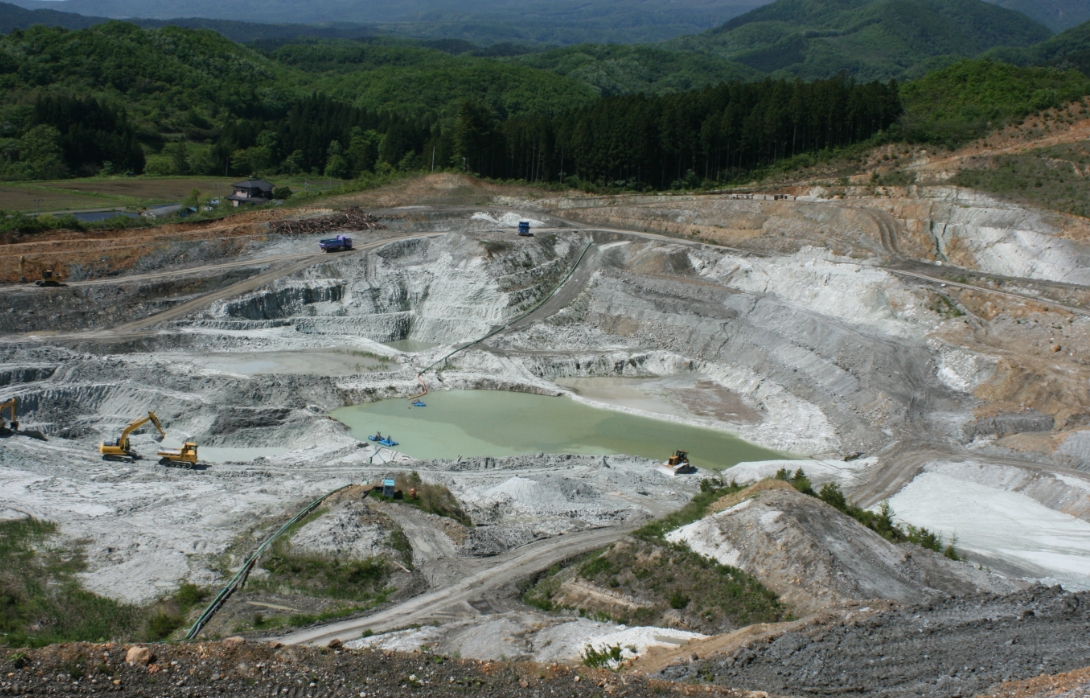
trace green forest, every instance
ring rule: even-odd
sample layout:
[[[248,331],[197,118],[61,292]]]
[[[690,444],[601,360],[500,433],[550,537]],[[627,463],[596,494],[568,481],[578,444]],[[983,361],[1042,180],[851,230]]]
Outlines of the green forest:
[[[344,179],[436,168],[470,172],[492,178],[643,189],[708,186],[736,182],[763,168],[809,163],[817,155],[863,143],[902,140],[952,147],[1023,116],[1090,95],[1090,23],[1056,35],[1018,12],[973,0],[778,0],[703,34],[651,45],[583,44],[544,50],[509,44],[486,47],[455,39],[273,37],[242,45],[210,30],[166,26],[148,29],[117,20],[73,30],[37,25],[0,35],[0,178],[13,181],[123,174],[264,176],[312,174]]]

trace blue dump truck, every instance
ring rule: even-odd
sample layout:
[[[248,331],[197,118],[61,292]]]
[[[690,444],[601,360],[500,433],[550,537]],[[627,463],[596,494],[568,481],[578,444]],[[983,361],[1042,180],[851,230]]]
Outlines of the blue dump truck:
[[[527,221],[520,221],[518,225],[518,235],[523,236],[533,236],[533,235],[530,229],[530,223]]]
[[[319,244],[321,249],[327,252],[335,252],[352,249],[352,238],[343,235],[339,235],[334,238],[320,240]]]

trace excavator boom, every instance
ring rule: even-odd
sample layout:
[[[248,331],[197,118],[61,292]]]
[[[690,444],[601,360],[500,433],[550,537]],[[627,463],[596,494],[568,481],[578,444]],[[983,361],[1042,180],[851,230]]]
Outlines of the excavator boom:
[[[119,439],[114,442],[106,442],[100,445],[100,452],[105,458],[120,457],[132,458],[136,455],[130,450],[129,436],[132,432],[149,422],[153,423],[159,432],[159,441],[166,436],[162,426],[155,414],[149,411],[148,415],[132,422],[123,430]]]

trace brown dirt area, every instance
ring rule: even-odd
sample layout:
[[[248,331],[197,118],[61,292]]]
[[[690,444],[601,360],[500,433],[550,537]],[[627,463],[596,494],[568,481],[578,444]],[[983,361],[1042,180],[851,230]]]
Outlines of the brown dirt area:
[[[981,696],[990,697],[1084,697],[1090,695],[1090,667],[1054,675],[1043,675],[1027,680],[1007,682],[992,688]]]
[[[123,644],[62,644],[10,655],[0,666],[0,695],[127,696],[278,696],[282,697],[325,696],[589,696],[731,697],[766,696],[717,686],[677,683],[559,664],[488,662],[450,658],[426,652],[402,653],[371,650],[349,650],[247,643],[238,638],[220,642],[145,646],[147,655]]]

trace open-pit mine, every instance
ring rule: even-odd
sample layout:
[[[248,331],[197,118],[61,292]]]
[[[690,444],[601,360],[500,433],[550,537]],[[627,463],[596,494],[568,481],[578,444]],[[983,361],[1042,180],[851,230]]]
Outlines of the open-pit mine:
[[[224,653],[261,643],[253,658],[184,674],[167,664],[188,646],[155,650],[164,669],[155,688],[125,664],[131,693],[317,695],[410,694],[432,675],[410,669],[414,681],[347,676],[301,684],[270,669],[287,655],[313,669],[328,661],[301,645],[333,646],[340,658],[377,651],[613,668],[596,691],[639,680],[706,682],[711,690],[786,694],[957,696],[1090,666],[1090,222],[1015,205],[938,182],[930,187],[801,186],[745,194],[589,196],[498,186],[455,175],[434,175],[328,201],[323,208],[259,211],[214,222],[106,234],[60,232],[6,240],[0,265],[0,403],[15,399],[0,439],[0,518],[56,523],[41,545],[80,552],[80,589],[128,606],[150,610],[182,587],[201,590],[162,637],[203,642],[239,636]],[[50,266],[61,286],[17,282],[20,256]],[[0,694],[54,691],[22,669],[11,669]],[[451,669],[437,671],[432,693],[467,693]],[[353,248],[323,253],[318,240],[343,233]],[[538,674],[494,690],[533,695]],[[672,684],[632,684],[633,693],[672,694]],[[96,693],[89,679],[63,693]]]

